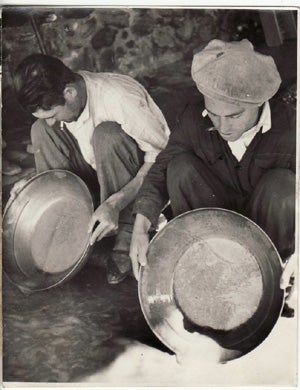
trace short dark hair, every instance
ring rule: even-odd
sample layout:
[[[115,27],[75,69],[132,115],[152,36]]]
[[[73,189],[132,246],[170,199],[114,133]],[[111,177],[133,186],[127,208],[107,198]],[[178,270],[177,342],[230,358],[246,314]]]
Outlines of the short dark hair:
[[[32,113],[40,109],[48,110],[57,105],[64,105],[65,103],[63,92],[67,84],[71,83],[76,81],[76,74],[66,66],[57,58],[42,54],[32,54],[24,59],[18,66],[14,75],[14,80],[17,97],[21,105],[28,111]]]

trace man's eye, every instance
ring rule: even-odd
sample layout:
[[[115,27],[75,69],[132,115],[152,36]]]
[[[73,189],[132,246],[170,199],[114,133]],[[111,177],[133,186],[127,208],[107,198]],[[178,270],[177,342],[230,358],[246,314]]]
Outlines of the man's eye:
[[[236,119],[240,117],[241,115],[242,114],[239,114],[235,115],[230,118],[235,119]]]

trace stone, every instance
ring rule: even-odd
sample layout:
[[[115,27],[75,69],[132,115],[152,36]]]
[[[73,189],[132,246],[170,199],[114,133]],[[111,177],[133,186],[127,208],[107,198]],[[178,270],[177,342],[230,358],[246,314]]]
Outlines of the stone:
[[[36,40],[36,36],[34,32],[24,32],[24,33],[19,35],[18,40],[19,38],[20,43],[24,43],[29,42],[33,40]]]
[[[126,11],[113,9],[98,9],[94,11],[96,15],[101,24],[104,24],[108,26],[120,27],[124,28],[129,26],[130,10]]]
[[[16,27],[24,25],[25,23],[29,23],[29,19],[28,14],[23,10],[14,8],[7,7],[2,10],[2,28],[11,27]]]
[[[93,37],[91,42],[94,49],[100,49],[103,47],[107,47],[112,45],[114,41],[117,31],[108,27],[101,27]]]
[[[91,14],[94,10],[95,9],[83,8],[63,8],[61,12],[62,16],[69,19],[84,18]]]
[[[115,68],[115,61],[114,54],[113,50],[109,49],[103,49],[100,56],[100,61],[101,71],[113,71]]]
[[[136,15],[131,26],[131,28],[132,32],[138,36],[144,36],[149,35],[152,31],[154,27],[154,19],[150,16],[146,14],[145,16]]]
[[[175,30],[175,32],[178,38],[182,39],[183,41],[187,41],[191,39],[194,29],[194,27],[192,23],[182,23],[180,27]]]
[[[136,45],[135,44],[133,40],[129,40],[131,41],[126,42],[126,45],[128,48],[132,48]]]
[[[176,41],[175,30],[169,26],[162,26],[155,28],[152,35],[152,38],[154,42],[158,47],[163,48],[174,48],[176,44]]]
[[[76,30],[75,31],[79,33],[80,37],[84,38],[82,39],[87,39],[89,36],[95,32],[97,25],[96,19],[94,18],[89,18],[89,19],[84,22],[86,23],[77,23],[79,24],[79,28]]]
[[[118,57],[120,57],[124,55],[125,53],[125,52],[124,48],[120,46],[121,47],[117,47],[115,51],[115,55]]]
[[[213,19],[210,15],[207,15],[200,17],[197,19],[197,23],[195,23],[195,32],[198,36],[200,42],[205,42],[215,38],[216,27],[214,22],[213,24]]]
[[[123,40],[124,39],[127,39],[128,35],[128,32],[127,31],[123,31],[121,36]]]
[[[95,18],[89,18],[91,19],[76,20],[71,23],[64,24],[63,32],[66,37],[65,41],[68,47],[72,49],[80,49],[83,45],[83,41],[85,41],[94,34],[97,28],[97,24]]]

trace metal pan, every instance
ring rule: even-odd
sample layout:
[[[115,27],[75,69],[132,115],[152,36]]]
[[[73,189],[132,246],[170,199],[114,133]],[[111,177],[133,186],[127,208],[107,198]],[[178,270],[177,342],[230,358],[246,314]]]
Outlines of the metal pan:
[[[217,208],[206,208],[190,211],[170,221],[152,240],[149,247],[147,265],[141,269],[139,279],[139,298],[146,321],[158,338],[174,352],[183,341],[183,328],[190,333],[196,332],[209,336],[225,349],[239,351],[235,357],[244,355],[260,344],[269,334],[280,315],[283,305],[284,295],[280,287],[280,279],[282,272],[282,263],[278,252],[270,239],[259,226],[247,218],[235,212]],[[173,316],[179,314],[184,321],[175,323],[170,320],[170,312]]]
[[[93,203],[91,195],[85,183],[76,175],[68,171],[60,169],[55,169],[38,174],[26,182],[14,198],[9,200],[4,212],[3,221],[3,265],[4,271],[10,280],[23,290],[34,291],[45,290],[58,285],[67,280],[80,270],[86,261],[90,250],[88,232],[88,224],[93,211]]]

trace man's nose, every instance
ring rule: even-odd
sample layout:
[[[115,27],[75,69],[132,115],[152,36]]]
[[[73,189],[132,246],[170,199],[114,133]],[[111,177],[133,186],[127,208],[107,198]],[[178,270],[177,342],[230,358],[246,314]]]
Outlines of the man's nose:
[[[230,131],[230,126],[229,122],[227,118],[224,118],[220,117],[219,120],[219,131],[223,132],[224,133],[228,132],[229,129]]]
[[[53,126],[56,122],[56,119],[54,118],[48,118],[47,120],[46,118],[46,122],[49,126]]]

